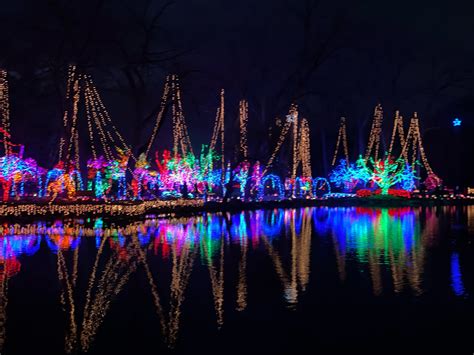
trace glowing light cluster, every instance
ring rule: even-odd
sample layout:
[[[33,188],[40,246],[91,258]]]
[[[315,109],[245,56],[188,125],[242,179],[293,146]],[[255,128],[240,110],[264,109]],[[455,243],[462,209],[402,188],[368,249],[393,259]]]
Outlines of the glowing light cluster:
[[[442,185],[442,181],[433,171],[428,161],[423,145],[417,114],[415,111],[406,134],[404,129],[403,118],[396,110],[389,148],[383,159],[379,158],[383,116],[382,108],[379,103],[375,108],[370,134],[364,158],[359,158],[355,164],[350,164],[346,155],[346,159],[341,161],[332,171],[329,176],[330,181],[337,187],[349,192],[357,189],[366,188],[368,183],[380,187],[383,194],[387,194],[389,187],[394,186],[407,191],[413,191],[416,187],[416,180],[420,179],[415,170],[419,164],[417,159],[421,158],[421,166],[425,168],[427,178],[423,183],[429,190],[433,190]],[[341,119],[337,142],[332,164],[334,167],[341,142],[345,143],[345,120]],[[395,153],[397,137],[400,144],[400,153]]]
[[[374,161],[371,157],[370,161],[373,167],[372,180],[375,184],[381,188],[383,196],[384,195],[388,194],[389,188],[402,181],[403,174],[406,170],[406,165],[402,159],[396,161],[392,161],[388,156],[383,160]]]
[[[258,193],[259,199],[263,199],[263,198],[265,194],[269,194],[278,198],[278,199],[282,199],[284,196],[284,190],[282,186],[280,178],[278,176],[271,174],[265,176],[262,180]]]
[[[368,183],[372,176],[367,166],[365,159],[361,155],[355,164],[348,163],[344,160],[340,160],[340,163],[332,171],[329,176],[330,181],[335,184],[336,187],[343,188],[344,190],[349,192],[354,190],[357,186],[364,187]]]
[[[125,201],[197,199],[221,201],[233,198],[249,201],[269,199],[320,198],[331,193],[330,183],[324,178],[313,178],[309,124],[307,118],[301,117],[296,104],[292,104],[283,124],[277,124],[282,130],[265,166],[249,157],[248,132],[248,102],[242,99],[239,104],[239,137],[233,161],[225,158],[225,91],[221,90],[211,138],[208,145],[203,145],[199,156],[194,153],[185,119],[178,75],[169,75],[166,79],[155,123],[145,149],[137,158],[114,124],[90,75],[81,72],[72,64],[68,69],[62,137],[59,142],[57,163],[49,170],[41,168],[33,159],[23,159],[24,146],[11,142],[7,72],[0,69],[0,134],[3,138],[4,155],[0,156],[0,183],[2,202],[25,199],[38,204],[37,212],[42,215],[45,202],[57,202],[60,210],[63,203],[83,201],[95,203]],[[419,156],[428,176],[424,184],[431,191],[443,183],[432,171],[423,148],[417,114],[411,119],[409,128],[405,136],[402,117],[396,112],[389,151],[383,159],[379,158],[383,112],[380,104],[375,107],[373,120],[366,152],[352,165],[349,160],[345,117],[341,119],[332,163],[334,167],[341,145],[344,157],[331,173],[329,179],[336,187],[349,192],[359,188],[380,188],[383,194],[393,187],[409,191],[414,190],[418,178],[415,173],[416,160]],[[171,108],[172,134],[172,149],[154,153],[154,160],[149,158],[167,107]],[[401,151],[398,159],[393,158],[397,135],[400,141]],[[25,214],[32,209],[26,204],[18,207]],[[80,169],[86,165],[87,171],[83,177]],[[272,166],[279,157],[282,165]],[[17,213],[6,205],[8,213]],[[278,176],[269,169],[281,171]],[[85,207],[96,212],[95,207]],[[87,162],[81,154],[88,156]],[[288,147],[281,149],[286,142]]]
[[[403,158],[394,160],[386,154],[384,159],[375,160],[371,157],[368,163],[360,156],[356,163],[347,165],[345,161],[341,160],[339,165],[331,172],[330,179],[336,186],[342,188],[348,192],[353,191],[356,187],[360,188],[364,188],[369,184],[379,187],[383,195],[387,195],[389,189],[393,186],[397,185],[402,189],[408,191],[413,191],[415,187],[415,182],[417,178],[415,169],[411,165],[407,164]]]

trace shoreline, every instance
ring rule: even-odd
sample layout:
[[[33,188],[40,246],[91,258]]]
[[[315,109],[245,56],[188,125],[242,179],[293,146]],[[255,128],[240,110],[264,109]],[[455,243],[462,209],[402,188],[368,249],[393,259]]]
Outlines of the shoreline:
[[[178,200],[123,201],[113,202],[91,201],[81,201],[75,202],[59,201],[54,203],[42,202],[13,202],[0,204],[0,216],[7,219],[16,218],[26,218],[83,217],[104,217],[114,219],[142,218],[148,215],[170,215],[177,216],[203,213],[236,212],[248,210],[283,208],[320,207],[358,207],[381,208],[414,207],[457,206],[474,205],[474,199],[430,199],[412,198],[408,199],[398,198],[383,199],[371,198],[349,197],[345,198],[311,199],[295,199],[291,200],[247,202],[236,200],[224,203],[220,202],[205,202],[201,200],[184,199]]]

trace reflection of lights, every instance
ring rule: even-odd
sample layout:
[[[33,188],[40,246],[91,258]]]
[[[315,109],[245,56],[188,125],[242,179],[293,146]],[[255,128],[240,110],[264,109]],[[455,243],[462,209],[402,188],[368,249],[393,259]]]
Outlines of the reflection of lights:
[[[37,252],[40,246],[41,237],[34,235],[18,236],[10,235],[0,237],[0,260],[8,259],[13,257],[17,257],[23,254],[32,255]]]
[[[71,235],[67,235],[53,234],[54,235],[47,236],[46,241],[51,250],[55,253],[59,250],[67,250],[71,249],[73,250],[77,248],[80,242],[80,238]]]
[[[462,296],[465,292],[463,283],[462,279],[462,275],[460,266],[459,255],[458,253],[453,253],[451,257],[451,285],[454,293],[458,296]]]
[[[289,287],[284,290],[284,297],[286,301],[290,304],[294,304],[297,303],[298,295],[297,291],[295,288],[291,288]]]
[[[107,215],[112,216],[143,216],[150,210],[166,209],[171,210],[187,207],[194,208],[203,206],[204,200],[173,200],[169,201],[163,200],[153,200],[151,201],[142,201],[131,204],[110,203],[92,204],[50,204],[46,205],[32,204],[6,205],[4,204],[0,205],[0,215],[5,217],[12,216],[16,217],[24,215],[31,216],[60,215],[61,216]]]
[[[322,232],[325,229],[333,232],[341,245],[347,244],[349,248],[355,251],[360,261],[365,261],[369,250],[373,250],[380,254],[384,263],[388,263],[388,259],[387,249],[393,250],[399,253],[403,250],[411,251],[419,238],[419,232],[416,226],[415,216],[413,211],[409,209],[396,210],[399,212],[394,213],[395,210],[381,209],[359,208],[350,208],[337,211],[330,211],[329,217],[326,221],[327,225],[323,225],[318,227]]]
[[[418,210],[411,208],[384,209],[344,207],[334,208],[315,208],[259,210],[236,213],[208,213],[186,218],[152,219],[126,224],[110,224],[107,220],[97,219],[57,222],[50,226],[40,223],[18,227],[3,225],[1,231],[10,238],[15,231],[37,233],[38,237],[30,237],[39,245],[40,235],[55,249],[58,260],[58,270],[66,312],[77,328],[71,328],[70,335],[75,335],[81,343],[68,343],[73,348],[87,349],[92,343],[117,294],[131,282],[135,272],[145,273],[150,289],[162,329],[164,341],[171,347],[177,339],[180,322],[189,288],[197,283],[189,279],[200,266],[199,274],[209,278],[200,287],[206,287],[218,326],[224,324],[224,312],[230,312],[232,302],[238,312],[248,308],[248,289],[254,286],[246,279],[254,264],[250,257],[257,253],[266,253],[264,260],[273,267],[274,279],[280,283],[279,294],[288,308],[294,309],[301,300],[309,286],[312,261],[312,245],[315,235],[322,237],[323,243],[317,243],[318,248],[327,243],[334,252],[341,283],[355,276],[351,269],[369,271],[374,293],[380,294],[392,279],[394,292],[401,292],[408,284],[416,294],[420,294],[424,260],[423,238],[417,223]],[[453,288],[458,295],[464,292],[460,275],[459,258],[453,255],[451,272]],[[95,238],[97,243],[96,262],[91,259],[90,251],[86,247],[93,244]],[[87,287],[85,299],[86,307],[82,307],[81,290]],[[94,238],[78,249],[79,242],[86,237]],[[159,295],[169,285],[170,294]],[[93,268],[91,272],[85,270],[87,265]],[[91,278],[87,281],[79,279],[84,276]],[[161,259],[157,268],[155,259]],[[81,258],[85,254],[85,263]]]
[[[315,218],[314,225],[316,230],[323,235],[332,234],[338,257],[338,265],[341,275],[341,279],[345,279],[343,266],[344,259],[354,259],[360,263],[359,267],[361,268],[368,264],[373,284],[375,295],[380,294],[382,290],[381,277],[382,270],[380,265],[386,265],[390,267],[395,292],[401,292],[404,285],[409,284],[416,294],[421,293],[421,277],[424,254],[420,232],[420,228],[416,220],[416,215],[412,208],[388,209],[358,208],[342,208],[320,208],[312,210]]]

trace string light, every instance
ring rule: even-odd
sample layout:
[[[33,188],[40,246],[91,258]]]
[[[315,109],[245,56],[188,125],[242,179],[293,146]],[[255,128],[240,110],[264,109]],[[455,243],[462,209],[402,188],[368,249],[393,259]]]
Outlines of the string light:
[[[92,180],[88,181],[88,189],[93,190],[97,198],[106,198],[106,194],[110,193],[112,185],[115,180],[118,185],[117,198],[121,199],[125,198],[125,172],[127,168],[129,156],[134,158],[130,148],[125,142],[122,136],[114,125],[90,76],[85,74],[77,73],[75,66],[70,66],[68,70],[68,77],[66,93],[66,100],[72,109],[66,108],[63,118],[66,139],[61,138],[59,150],[60,163],[64,165],[64,170],[59,169],[47,179],[46,191],[48,195],[52,194],[53,198],[59,195],[66,189],[69,197],[73,198],[79,187],[80,174],[79,119],[78,115],[79,105],[83,98],[84,102],[87,128],[89,136],[89,147],[91,148],[92,158],[88,160],[88,178]],[[76,189],[68,188],[73,181]],[[63,176],[57,176],[58,171],[62,171]],[[104,163],[102,153],[108,161]],[[76,167],[72,170],[68,167],[72,165]],[[100,145],[95,145],[97,139]],[[53,186],[48,186],[50,181]],[[74,155],[74,159],[70,158]]]
[[[288,115],[286,120],[282,128],[281,132],[274,150],[270,156],[270,157],[267,163],[263,172],[263,175],[265,175],[270,167],[271,167],[276,156],[284,142],[292,124],[291,110],[290,109],[290,114]]]
[[[388,156],[383,160],[374,161],[371,157],[370,160],[373,170],[372,177],[372,181],[380,187],[382,191],[382,195],[388,194],[389,188],[402,181],[402,176],[405,167],[405,163],[403,159],[399,159],[396,161],[392,161],[390,157]]]
[[[362,157],[359,157],[356,164],[352,164],[346,165],[344,160],[341,160],[339,165],[331,172],[330,179],[336,186],[343,187],[347,191],[351,191],[358,186],[365,188],[366,184],[370,182],[380,187],[382,195],[388,194],[391,187],[397,185],[405,192],[414,190],[415,184],[417,178],[415,169],[411,166],[401,157],[394,161],[387,153],[385,158],[375,161],[371,156],[369,159],[370,167]]]
[[[245,100],[241,100],[239,103],[239,119],[240,133],[240,137],[239,152],[245,161],[248,157],[248,148],[247,135],[248,113],[248,102]]]
[[[97,113],[100,120],[103,128],[109,140],[106,144],[110,146],[114,146],[116,149],[115,153],[119,152],[119,156],[123,155],[122,153],[126,152],[128,156],[132,157],[136,162],[136,159],[132,153],[131,147],[127,144],[118,130],[112,121],[108,112],[98,92],[97,88],[94,84],[91,77],[89,75],[85,77],[86,82],[86,86],[90,95],[88,96],[91,103]]]
[[[211,139],[209,146],[209,150],[215,150],[218,142],[220,139],[221,147],[221,180],[223,185],[225,181],[225,124],[224,119],[225,115],[224,94],[224,89],[221,89],[220,96],[220,103],[217,111]]]
[[[378,158],[380,143],[380,138],[382,130],[383,112],[381,104],[377,104],[374,110],[374,114],[373,119],[371,130],[369,136],[369,140],[365,156],[365,160],[367,161],[373,152],[373,157],[376,161]]]
[[[346,191],[350,192],[355,189],[358,185],[364,187],[371,180],[372,176],[371,170],[367,167],[367,163],[365,159],[360,155],[355,164],[347,164],[345,160],[340,160],[339,165],[335,167],[332,171],[329,176],[330,181],[335,184],[336,187],[342,188]]]
[[[8,201],[11,197],[20,198],[25,197],[25,184],[30,181],[35,181],[38,187],[40,179],[40,169],[35,160],[29,158],[23,159],[24,146],[20,144],[15,144],[11,142],[10,127],[9,100],[9,91],[6,71],[0,68],[0,115],[1,123],[0,132],[3,136],[4,149],[5,155],[0,158],[0,182],[3,192],[3,201]],[[13,147],[19,147],[18,151],[14,152]]]
[[[80,98],[80,91],[79,82],[81,78],[80,73],[76,78],[75,71],[71,71],[73,76],[70,81],[72,86],[72,108],[71,117],[66,116],[65,123],[65,129],[70,129],[66,134],[70,135],[64,140],[67,141],[66,155],[64,160],[60,159],[65,162],[67,168],[70,163],[72,153],[74,152],[74,159],[77,165],[80,162],[79,151],[77,148],[78,134],[76,131],[78,129],[77,125],[77,121],[78,105]]]
[[[432,191],[441,186],[442,186],[443,182],[436,174],[432,173],[430,174],[429,174],[423,183],[427,189],[427,190]]]
[[[257,199],[259,199],[258,192],[260,187],[262,183],[262,176],[263,178],[260,162],[256,161],[253,167],[253,169],[251,177],[251,182],[252,186],[251,191],[252,194],[257,194]]]
[[[146,151],[145,156],[148,156],[152,146],[157,134],[159,126],[160,126],[164,113],[166,107],[166,103],[168,99],[169,95],[170,87],[170,76],[167,76],[164,87],[163,92],[161,99],[160,108],[157,115],[155,124],[152,130],[152,132]]]
[[[300,135],[299,147],[300,151],[300,160],[302,163],[302,176],[306,178],[311,178],[312,174],[311,164],[310,145],[310,137],[309,126],[308,122],[305,118],[301,120]]]
[[[330,195],[331,193],[331,186],[329,182],[326,178],[322,177],[317,177],[313,179],[312,184],[313,192],[312,190],[313,197],[318,198],[316,197],[321,197],[325,195]]]
[[[193,151],[190,140],[189,135],[185,121],[184,116],[181,99],[181,94],[180,89],[179,80],[177,75],[172,75],[171,78],[172,115],[173,131],[173,151],[175,159],[179,153],[179,148],[181,148],[181,152],[182,156],[186,155],[188,151],[193,155]]]
[[[0,69],[0,115],[3,133],[4,133],[4,137],[3,141],[4,145],[4,150],[6,155],[10,154],[10,150],[11,148],[9,144],[10,132],[10,120],[9,97],[9,87],[7,77],[7,73],[5,69]]]
[[[297,107],[294,103],[290,109],[290,118],[288,119],[292,120],[293,129],[292,133],[292,141],[293,145],[292,149],[293,153],[292,164],[292,171],[291,175],[292,179],[296,178],[297,169],[299,162],[300,158],[298,146],[298,130],[299,126],[298,121],[298,112]]]
[[[181,200],[176,200],[168,201],[164,200],[142,201],[127,204],[121,203],[92,203],[86,204],[82,203],[60,204],[55,203],[45,204],[24,203],[15,205],[11,204],[0,204],[0,214],[5,217],[34,216],[46,216],[50,215],[63,216],[84,216],[88,215],[93,216],[107,215],[114,216],[137,216],[144,215],[153,211],[159,212],[162,211],[171,211],[182,208],[202,208],[204,203],[203,200]]]
[[[266,190],[270,190],[274,192],[272,194],[278,197],[278,199],[283,199],[284,197],[284,190],[282,186],[281,180],[279,176],[272,174],[268,174],[263,177],[259,186],[258,191],[258,200],[262,200],[265,196]]]
[[[237,166],[235,175],[235,179],[239,182],[240,186],[240,195],[244,200],[246,197],[246,188],[249,175],[250,164],[248,161],[244,161]]]
[[[66,107],[63,117],[64,134],[59,143],[59,161],[51,171],[40,168],[33,159],[22,159],[24,146],[11,143],[8,98],[8,85],[5,71],[0,71],[0,110],[5,156],[0,158],[0,183],[3,189],[3,202],[13,197],[18,200],[30,194],[40,198],[49,197],[51,202],[56,199],[77,200],[84,187],[80,170],[80,137],[80,127],[86,124],[91,157],[87,162],[87,190],[92,192],[95,199],[106,201],[123,200],[163,199],[184,197],[208,199],[208,195],[217,195],[212,199],[218,199],[225,195],[226,184],[235,181],[240,183],[240,198],[262,199],[266,184],[271,183],[270,188],[278,190],[282,187],[281,180],[277,181],[275,177],[265,178],[285,140],[289,138],[291,163],[285,183],[285,189],[291,190],[291,197],[316,197],[321,187],[329,184],[325,181],[312,178],[310,135],[308,119],[299,117],[297,104],[291,105],[274,149],[263,171],[256,161],[251,177],[248,156],[247,126],[248,122],[248,102],[244,100],[239,101],[239,155],[244,159],[232,172],[229,162],[226,169],[225,152],[225,120],[224,89],[220,93],[220,101],[209,146],[203,146],[199,158],[194,155],[184,116],[178,75],[169,75],[166,80],[159,109],[146,151],[137,158],[133,156],[131,149],[113,123],[108,112],[90,75],[80,73],[73,65],[68,68],[66,95]],[[365,157],[350,165],[348,159],[346,121],[342,117],[332,163],[334,166],[341,144],[345,158],[331,173],[330,180],[340,187],[350,190],[363,183],[384,184],[383,180],[390,184],[391,178],[383,175],[400,175],[396,184],[401,183],[408,190],[413,188],[414,167],[418,154],[429,176],[424,185],[442,184],[440,180],[432,171],[423,148],[418,119],[415,113],[405,138],[402,117],[396,111],[388,157],[393,153],[397,133],[402,147],[401,155],[410,166],[403,165],[403,172],[381,169],[385,166],[389,167],[392,162],[378,159],[383,115],[381,104],[376,106]],[[173,135],[173,148],[171,152],[164,151],[162,157],[155,151],[155,160],[158,170],[153,170],[147,156],[157,135],[169,99],[171,99]],[[132,172],[131,186],[127,188],[126,175],[127,169]],[[130,156],[136,161],[134,171],[127,167]],[[85,200],[91,200],[91,194],[81,197]],[[13,153],[13,147],[19,147],[18,153]],[[367,168],[367,162],[372,162],[372,169]],[[220,169],[214,166],[220,159]],[[34,186],[32,193],[31,182]]]
[[[298,112],[297,105],[292,104],[290,108],[287,118],[283,127],[275,149],[271,155],[263,174],[264,176],[271,166],[277,154],[285,140],[286,136],[292,128],[292,135],[291,139],[292,145],[292,163],[290,172],[291,176],[290,178],[291,182],[290,184],[294,189],[296,186],[295,182],[297,177],[298,169],[301,162],[302,168],[302,178],[311,182],[312,169],[311,168],[310,143],[309,122],[304,118],[300,120],[298,116]],[[309,193],[311,193],[311,188],[308,188]]]
[[[338,153],[341,142],[342,141],[344,156],[347,165],[349,164],[349,160],[348,147],[347,140],[346,125],[346,121],[345,117],[341,117],[336,146],[333,157],[331,165],[334,166],[336,163]]]
[[[409,130],[408,130],[404,146],[401,155],[404,157],[409,157],[409,153],[411,150],[411,165],[414,166],[418,155],[420,155],[422,163],[426,170],[429,175],[434,174],[432,169],[429,163],[424,150],[422,139],[420,132],[419,124],[419,120],[416,112],[415,112],[410,122]]]
[[[220,120],[220,129],[221,151],[221,163],[222,179],[226,178],[225,177],[224,175],[225,159],[225,139],[224,141],[225,135],[225,123],[224,119],[225,115],[224,96],[224,89],[221,90],[220,99],[220,107],[219,112]]]
[[[394,146],[396,137],[398,132],[398,135],[402,151],[405,145],[405,138],[403,122],[403,117],[400,115],[398,109],[395,114],[394,124],[393,127],[390,144],[388,152],[388,156],[392,156]],[[405,160],[407,160],[407,156],[404,156]]]

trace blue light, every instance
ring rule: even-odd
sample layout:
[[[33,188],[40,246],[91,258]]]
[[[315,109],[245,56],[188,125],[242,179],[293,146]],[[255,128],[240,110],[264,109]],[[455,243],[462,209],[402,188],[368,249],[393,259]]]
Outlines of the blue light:
[[[461,269],[460,265],[459,254],[455,253],[453,253],[451,257],[451,285],[454,292],[456,296],[462,296],[464,293],[464,285],[463,285]]]
[[[460,118],[455,118],[452,122],[452,123],[454,127],[461,126],[462,120],[458,119]]]

